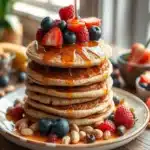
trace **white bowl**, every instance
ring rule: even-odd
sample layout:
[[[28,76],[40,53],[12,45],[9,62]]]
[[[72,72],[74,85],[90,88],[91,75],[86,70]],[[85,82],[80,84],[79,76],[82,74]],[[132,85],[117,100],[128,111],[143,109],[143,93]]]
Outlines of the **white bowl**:
[[[139,76],[136,80],[136,91],[139,97],[144,101],[146,101],[147,98],[150,97],[150,91],[149,91],[144,88],[142,88],[139,84],[140,78]]]
[[[23,99],[23,98],[25,94],[25,89],[21,88],[3,97],[0,101],[0,134],[1,134],[7,139],[21,146],[29,148],[30,149],[37,150],[79,150],[107,150],[114,149],[118,147],[122,146],[128,143],[134,139],[142,133],[145,129],[146,128],[149,121],[149,111],[147,107],[143,102],[142,100],[132,94],[129,93],[120,89],[116,89],[116,88],[113,89],[114,93],[124,100],[128,103],[129,107],[134,108],[135,114],[136,115],[138,119],[135,124],[135,125],[132,129],[128,130],[126,134],[123,136],[113,139],[102,141],[98,141],[94,143],[90,144],[69,144],[71,145],[55,144],[49,143],[36,141],[34,140],[30,140],[22,136],[16,135],[12,130],[12,123],[8,121],[5,115],[6,112],[8,107],[11,107],[16,99]]]

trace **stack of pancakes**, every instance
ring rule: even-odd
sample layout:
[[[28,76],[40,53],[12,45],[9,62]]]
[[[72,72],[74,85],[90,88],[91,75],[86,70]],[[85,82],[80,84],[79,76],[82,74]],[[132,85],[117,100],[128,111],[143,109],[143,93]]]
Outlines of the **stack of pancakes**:
[[[35,41],[30,44],[28,48],[27,53],[29,60],[27,71],[28,79],[26,83],[26,93],[28,97],[25,103],[25,112],[28,117],[37,120],[43,118],[66,118],[71,124],[75,123],[78,125],[90,125],[102,120],[106,118],[113,112],[114,108],[112,88],[112,80],[110,76],[112,72],[112,66],[108,59],[111,55],[111,48],[106,44],[102,41],[96,42],[91,42],[78,45],[77,44],[65,46],[59,49],[58,48],[46,47],[38,46]]]

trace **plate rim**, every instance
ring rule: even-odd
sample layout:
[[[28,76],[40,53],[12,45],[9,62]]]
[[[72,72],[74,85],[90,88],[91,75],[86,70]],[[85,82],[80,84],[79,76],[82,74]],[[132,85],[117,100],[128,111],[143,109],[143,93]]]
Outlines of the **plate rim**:
[[[120,137],[116,139],[112,139],[107,141],[100,142],[89,144],[77,144],[79,145],[75,144],[71,145],[70,143],[70,145],[60,144],[49,143],[37,141],[30,140],[24,137],[14,134],[11,132],[4,129],[0,127],[1,131],[0,134],[3,136],[11,136],[11,137],[16,139],[19,140],[23,141],[27,143],[43,146],[49,147],[66,148],[90,148],[95,147],[108,145],[109,147],[112,144],[116,144],[121,142],[125,140],[131,139],[133,136],[133,138],[138,136],[138,134],[140,134],[146,127],[149,121],[150,116],[148,107],[146,105],[141,99],[133,94],[121,89],[117,88],[113,88],[114,93],[115,92],[118,92],[122,94],[123,95],[125,95],[132,98],[133,99],[137,101],[143,105],[146,111],[146,119],[142,126],[141,126],[135,131],[131,133],[126,135],[127,136]],[[22,88],[20,88],[15,91],[16,92],[17,90],[24,89],[24,87]],[[1,101],[3,99],[2,97]],[[11,94],[14,92],[10,93]],[[2,132],[4,133],[1,133]],[[6,135],[3,135],[4,134]]]

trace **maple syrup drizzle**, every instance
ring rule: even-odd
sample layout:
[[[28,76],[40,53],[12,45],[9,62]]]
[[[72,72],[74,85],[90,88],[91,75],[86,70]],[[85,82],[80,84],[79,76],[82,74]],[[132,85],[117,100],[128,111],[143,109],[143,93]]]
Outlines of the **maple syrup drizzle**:
[[[93,48],[99,45],[99,42],[91,42],[91,41],[87,43],[77,44],[69,45],[63,46],[63,47],[59,49],[60,48],[48,47],[43,47],[39,46],[39,49],[36,51],[41,54],[41,53],[44,54],[43,59],[43,60],[46,64],[50,63],[48,62],[54,59],[54,58],[61,57],[61,61],[63,65],[68,66],[66,67],[72,66],[72,65],[74,62],[75,58],[75,54],[77,54],[84,60],[87,65],[91,65],[91,62],[89,58],[88,53],[90,47]],[[100,56],[99,53],[97,53],[95,54]]]

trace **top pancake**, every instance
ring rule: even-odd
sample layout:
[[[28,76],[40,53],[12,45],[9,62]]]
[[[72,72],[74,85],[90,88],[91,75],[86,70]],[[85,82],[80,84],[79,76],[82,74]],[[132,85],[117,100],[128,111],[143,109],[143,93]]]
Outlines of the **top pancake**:
[[[36,45],[36,41],[34,41],[28,46],[27,55],[31,60],[33,60],[38,63],[41,64],[57,67],[64,68],[85,68],[95,66],[100,64],[106,57],[110,57],[112,54],[112,50],[110,46],[104,43],[102,40],[97,42],[92,42],[77,44],[63,46],[62,48],[47,47],[43,47],[37,44]]]

